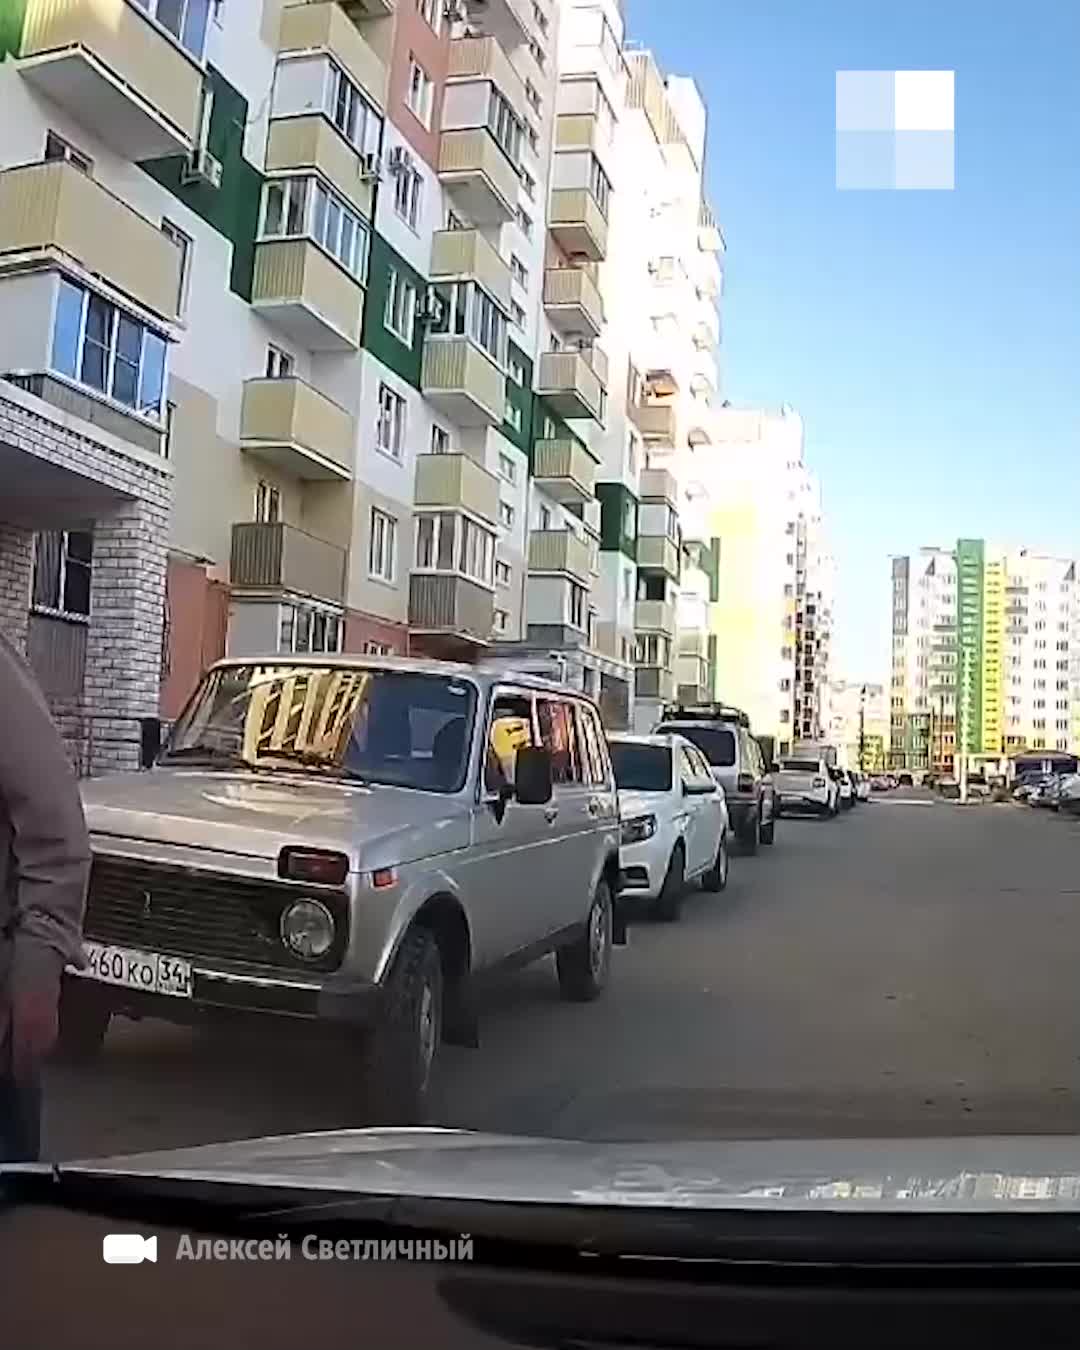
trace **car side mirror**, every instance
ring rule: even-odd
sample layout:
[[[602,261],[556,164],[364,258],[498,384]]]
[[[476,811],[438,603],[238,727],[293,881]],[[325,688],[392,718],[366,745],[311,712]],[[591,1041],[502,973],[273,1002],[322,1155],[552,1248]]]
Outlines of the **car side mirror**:
[[[545,747],[530,747],[519,748],[516,759],[514,795],[519,803],[526,805],[545,805],[552,799],[553,791],[551,754]]]

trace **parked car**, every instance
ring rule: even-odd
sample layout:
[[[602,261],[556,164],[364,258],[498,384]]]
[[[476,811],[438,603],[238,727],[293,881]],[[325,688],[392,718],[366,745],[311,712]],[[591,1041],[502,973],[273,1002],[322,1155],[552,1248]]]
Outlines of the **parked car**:
[[[938,790],[943,798],[948,799],[960,799],[960,788],[958,780],[953,775],[941,775],[938,780]]]
[[[60,1037],[68,1051],[86,1054],[100,1045],[112,1015],[153,1016],[186,1023],[229,1011],[272,1015],[267,1034],[276,1036],[283,1017],[348,1026],[356,1053],[350,1075],[365,1088],[380,1117],[400,1123],[422,1113],[441,1040],[476,1044],[473,984],[479,974],[554,951],[562,995],[571,1001],[596,999],[609,980],[611,944],[625,939],[618,902],[619,828],[616,785],[598,709],[588,698],[546,681],[467,666],[402,658],[275,656],[218,661],[203,679],[151,771],[107,777],[83,785],[94,859],[85,920],[87,969],[65,976]]]
[[[851,810],[855,804],[854,786],[848,771],[844,769],[834,769],[835,781],[838,789],[839,805],[841,810]]]
[[[887,775],[878,774],[871,779],[871,787],[873,792],[886,792],[891,790],[891,784]]]
[[[1067,814],[1073,815],[1080,814],[1080,772],[1063,775],[1061,782],[1059,796],[1059,810]]]
[[[857,800],[860,802],[868,802],[871,798],[871,780],[867,774],[858,771],[855,775],[855,787]]]
[[[716,781],[706,757],[693,743],[678,735],[635,736],[620,734],[608,738],[618,791],[621,826],[621,893],[651,901],[653,915],[667,921],[678,919],[687,884],[700,880],[706,890],[722,891],[728,881],[728,815],[723,788]]]
[[[1060,775],[1051,774],[1045,776],[1034,788],[1027,800],[1030,806],[1042,809],[1058,810],[1059,805],[1062,779]]]
[[[897,778],[897,785],[903,787],[912,787],[915,785],[913,775],[909,772],[900,772]]]
[[[652,729],[654,734],[682,734],[701,750],[709,762],[715,779],[724,790],[732,830],[742,849],[749,853],[757,852],[758,843],[770,845],[774,842],[778,800],[770,764],[766,763],[760,746],[751,733],[749,718],[745,712],[721,704],[668,708],[662,722]]]
[[[778,810],[784,815],[813,814],[822,817],[834,817],[839,809],[839,787],[832,777],[825,759],[799,755],[779,759],[773,781],[778,795]]]

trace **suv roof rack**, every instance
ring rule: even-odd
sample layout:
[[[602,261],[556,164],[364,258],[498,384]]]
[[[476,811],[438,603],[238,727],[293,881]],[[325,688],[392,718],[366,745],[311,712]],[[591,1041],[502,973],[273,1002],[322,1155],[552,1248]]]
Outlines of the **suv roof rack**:
[[[707,721],[716,721],[740,724],[749,731],[750,719],[746,712],[733,706],[717,702],[700,704],[676,704],[664,706],[662,720]]]

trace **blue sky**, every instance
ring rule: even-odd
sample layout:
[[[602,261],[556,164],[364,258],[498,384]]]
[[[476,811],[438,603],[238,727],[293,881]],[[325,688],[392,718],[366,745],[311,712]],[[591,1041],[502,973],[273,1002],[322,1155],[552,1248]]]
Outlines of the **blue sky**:
[[[971,535],[1053,551],[1080,552],[1080,4],[1073,0],[721,0],[628,0],[628,36],[654,50],[663,70],[695,77],[711,111],[706,180],[727,239],[722,368],[725,397],[740,405],[793,404],[805,418],[808,461],[820,473],[838,566],[837,675],[883,678],[888,665],[888,555]],[[956,189],[951,192],[838,192],[835,187],[835,71],[954,69],[956,73]]]

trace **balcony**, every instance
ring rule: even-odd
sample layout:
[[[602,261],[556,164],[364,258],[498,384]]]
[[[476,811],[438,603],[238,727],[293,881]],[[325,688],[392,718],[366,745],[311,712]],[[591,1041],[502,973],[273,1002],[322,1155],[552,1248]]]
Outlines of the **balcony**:
[[[673,637],[676,631],[676,617],[674,604],[668,601],[640,599],[636,602],[635,613],[635,630],[639,632],[658,633]]]
[[[494,617],[494,601],[492,591],[460,575],[413,572],[410,576],[409,601],[409,626],[414,634],[440,636],[461,647],[487,646],[491,639]]]
[[[252,379],[244,382],[241,410],[240,443],[242,449],[302,480],[351,480],[355,440],[355,421],[347,411],[307,383],[295,377],[276,379]]]
[[[287,591],[338,604],[344,603],[347,553],[344,549],[282,522],[240,522],[232,526],[230,566],[230,584],[237,590]]]
[[[590,151],[602,162],[606,162],[610,155],[612,144],[610,113],[605,123],[594,111],[593,112],[563,113],[557,116],[555,131],[555,147],[557,151]]]
[[[558,188],[551,191],[548,221],[550,233],[563,252],[572,258],[583,257],[595,262],[606,258],[608,230],[607,220],[591,191],[585,188]]]
[[[676,408],[674,404],[639,404],[629,404],[630,415],[646,443],[650,445],[674,447],[676,435]]]
[[[149,17],[128,0],[28,0],[23,18],[19,73],[37,92],[54,101],[126,159],[135,160],[188,153],[195,144],[201,105],[204,67]]]
[[[527,108],[524,82],[512,65],[501,45],[493,36],[466,36],[450,40],[447,80],[466,85],[471,82],[490,81],[498,88],[519,118],[525,118]]]
[[[531,0],[488,0],[480,5],[474,0],[467,5],[470,24],[478,24],[484,31],[496,37],[508,48],[523,44],[532,33],[533,20]]]
[[[549,352],[541,353],[537,390],[547,401],[556,415],[568,420],[590,417],[601,423],[604,417],[604,388],[599,374],[584,353],[576,351]]]
[[[529,573],[565,574],[588,588],[591,578],[591,551],[588,544],[571,531],[567,530],[531,531],[529,538],[528,563]]]
[[[303,346],[315,351],[347,351],[359,348],[364,289],[358,281],[337,264],[312,241],[303,239],[261,241],[256,244],[252,305]]]
[[[424,345],[421,378],[422,392],[429,401],[459,425],[467,427],[485,427],[501,424],[505,411],[505,375],[486,354],[468,338],[427,335]]]
[[[414,503],[418,509],[439,509],[464,510],[493,526],[498,522],[499,484],[495,476],[467,454],[419,454],[416,464]]]
[[[640,501],[645,502],[654,502],[678,504],[677,483],[673,474],[665,469],[647,469],[642,472],[640,479]]]
[[[692,327],[691,338],[695,347],[701,350],[714,348],[720,341],[720,325],[718,313],[710,306],[701,306],[700,316]]]
[[[515,218],[520,182],[517,170],[485,128],[443,131],[440,141],[438,170],[440,181],[472,222],[480,226],[499,226]]]
[[[603,300],[592,278],[585,268],[550,268],[545,272],[544,289],[544,304],[548,319],[552,327],[566,336],[583,336],[589,338],[599,336],[605,320]]]
[[[8,265],[50,264],[69,259],[162,319],[175,320],[180,278],[180,253],[174,244],[153,224],[96,181],[64,161],[25,165],[0,172],[0,251]]]
[[[700,421],[693,421],[690,426],[687,433],[687,443],[693,450],[712,444],[712,434],[708,425]]]
[[[724,239],[711,207],[706,202],[702,202],[700,207],[698,227],[698,248],[705,252],[716,253],[722,253],[725,249]]]
[[[444,280],[474,280],[505,309],[510,310],[510,268],[495,248],[478,230],[464,230],[445,230],[436,232],[432,239],[431,279],[435,281]]]
[[[359,155],[321,114],[271,119],[267,143],[266,168],[268,173],[308,172],[317,171],[363,216],[370,218],[373,204],[374,181],[362,176]]]
[[[281,11],[278,47],[279,55],[294,52],[326,52],[362,90],[383,110],[386,104],[388,73],[386,64],[362,35],[358,26],[335,0],[322,0],[318,3],[288,3]]]
[[[680,574],[679,548],[668,536],[640,534],[637,541],[637,563],[640,570],[659,572],[672,579],[678,581]]]
[[[538,486],[550,496],[566,504],[583,503],[594,500],[597,463],[582,443],[568,438],[536,441],[534,456],[533,475]]]
[[[675,695],[675,677],[673,672],[663,667],[642,664],[635,667],[635,696],[640,699],[655,700],[665,703],[673,703]]]

